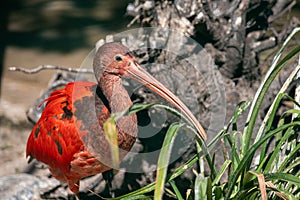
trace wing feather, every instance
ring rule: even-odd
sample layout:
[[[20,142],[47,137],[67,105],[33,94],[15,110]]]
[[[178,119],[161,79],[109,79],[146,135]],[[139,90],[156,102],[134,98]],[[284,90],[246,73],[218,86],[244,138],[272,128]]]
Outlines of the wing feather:
[[[63,173],[67,173],[70,169],[70,164],[73,159],[73,155],[83,150],[84,146],[80,135],[85,133],[79,133],[80,129],[78,129],[76,122],[76,116],[73,114],[76,109],[74,106],[73,102],[84,97],[90,97],[95,95],[94,89],[97,85],[95,83],[87,82],[71,82],[65,86],[65,88],[52,92],[50,96],[44,101],[47,103],[41,117],[35,125],[28,139],[26,151],[26,155],[34,158],[46,164],[51,168],[60,170]],[[73,94],[76,93],[76,96]]]

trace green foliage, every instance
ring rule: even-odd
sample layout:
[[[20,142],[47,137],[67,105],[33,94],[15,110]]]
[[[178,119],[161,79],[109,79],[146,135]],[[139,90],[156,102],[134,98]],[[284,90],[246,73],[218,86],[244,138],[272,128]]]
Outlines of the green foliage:
[[[156,182],[150,184],[140,189],[113,199],[162,199],[165,192],[176,199],[208,199],[206,200],[222,199],[300,199],[300,171],[299,173],[300,161],[299,155],[300,149],[299,135],[300,121],[300,111],[296,109],[292,109],[288,110],[281,115],[277,124],[275,122],[275,116],[278,115],[278,108],[283,99],[291,102],[300,107],[296,101],[285,93],[300,68],[300,64],[295,68],[278,93],[268,111],[263,121],[259,126],[258,132],[253,131],[262,102],[271,84],[280,71],[284,68],[287,61],[294,61],[294,57],[300,52],[300,45],[293,49],[281,58],[283,51],[291,39],[300,29],[297,27],[285,42],[276,55],[270,68],[264,80],[260,86],[253,100],[242,102],[237,106],[234,114],[226,127],[208,144],[203,143],[203,141],[195,140],[197,151],[189,160],[168,174],[167,173],[170,156],[172,152],[173,143],[179,129],[187,126],[187,125],[176,123],[171,124],[166,134],[159,157],[157,167]],[[184,193],[179,190],[174,180],[192,166],[196,177],[189,190]],[[209,149],[218,142],[221,142],[224,147],[223,152],[225,160],[221,167],[217,168],[214,162],[214,156],[210,155]],[[134,105],[122,114],[128,114],[152,107],[158,107],[163,108],[180,117],[186,120],[180,113],[170,107],[156,104],[149,104],[145,105]],[[237,120],[246,110],[250,105],[246,124],[237,124]],[[204,175],[203,166],[206,161],[209,174]],[[197,163],[201,170],[195,170]],[[239,129],[243,129],[243,134],[239,134]]]

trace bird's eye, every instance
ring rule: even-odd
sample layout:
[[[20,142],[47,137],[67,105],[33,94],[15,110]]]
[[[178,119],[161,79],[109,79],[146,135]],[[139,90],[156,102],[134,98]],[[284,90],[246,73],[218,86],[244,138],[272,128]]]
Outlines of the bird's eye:
[[[122,61],[122,57],[118,55],[116,55],[114,59],[118,62]]]

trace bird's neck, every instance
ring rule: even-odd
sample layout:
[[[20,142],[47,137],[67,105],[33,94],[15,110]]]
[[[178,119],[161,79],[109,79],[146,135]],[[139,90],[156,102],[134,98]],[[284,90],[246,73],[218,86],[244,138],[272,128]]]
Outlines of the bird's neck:
[[[100,78],[99,86],[107,100],[108,100],[110,108],[112,113],[121,112],[128,108],[128,107],[132,105],[131,99],[130,98],[126,90],[122,84],[122,81],[120,77],[114,75],[106,74]]]

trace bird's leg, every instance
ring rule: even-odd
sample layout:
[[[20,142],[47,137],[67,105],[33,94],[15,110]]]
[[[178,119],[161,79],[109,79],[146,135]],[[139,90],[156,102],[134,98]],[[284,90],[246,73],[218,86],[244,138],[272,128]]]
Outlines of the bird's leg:
[[[70,189],[74,194],[78,194],[80,185],[79,179],[78,181],[69,180],[68,183],[68,185]]]
[[[68,181],[68,184],[71,191],[75,194],[75,198],[76,200],[80,200],[78,195],[79,191],[79,189],[80,185],[79,187],[80,182],[78,181],[75,183],[71,181]]]

